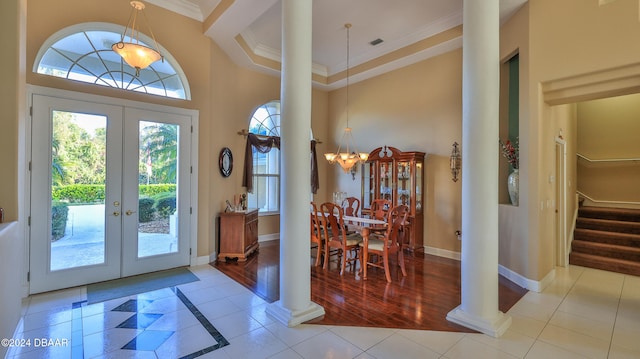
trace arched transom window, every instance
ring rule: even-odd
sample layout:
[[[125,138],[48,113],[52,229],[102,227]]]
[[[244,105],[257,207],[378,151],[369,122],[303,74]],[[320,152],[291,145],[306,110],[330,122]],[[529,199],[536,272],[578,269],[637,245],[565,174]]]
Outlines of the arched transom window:
[[[175,59],[165,49],[159,47],[164,60],[155,62],[145,69],[140,70],[139,76],[135,76],[135,69],[126,64],[119,55],[114,52],[111,47],[116,42],[120,41],[124,28],[119,25],[104,23],[85,23],[72,26],[64,29],[51,36],[42,46],[36,58],[33,71],[39,73],[104,86],[180,99],[190,99],[190,93],[186,77]],[[154,41],[140,33],[140,43],[147,46]],[[124,41],[131,41],[126,35]]]

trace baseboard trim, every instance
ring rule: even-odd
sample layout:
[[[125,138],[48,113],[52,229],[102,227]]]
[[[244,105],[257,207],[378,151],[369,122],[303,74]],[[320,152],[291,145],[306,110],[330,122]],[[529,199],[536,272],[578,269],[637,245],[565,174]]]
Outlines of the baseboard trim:
[[[277,240],[280,238],[280,234],[278,233],[274,233],[270,234],[260,235],[258,237],[258,242],[264,242],[268,241]]]
[[[452,251],[434,247],[424,246],[424,250],[426,254],[434,255],[437,256],[456,260],[460,261],[461,259],[461,253],[459,252]]]
[[[193,264],[192,265],[192,266],[203,265],[208,264],[214,262],[217,258],[217,253],[215,252],[208,256],[202,256],[196,257],[195,263]]]
[[[531,280],[513,271],[502,265],[499,265],[499,274],[525,289],[537,292],[541,292],[545,288],[555,279],[555,269],[551,271],[540,281]],[[460,261],[462,253],[433,247],[425,246],[425,253],[428,254]]]
[[[551,270],[541,281],[532,280],[521,275],[507,268],[502,265],[499,265],[499,274],[502,275],[511,281],[528,290],[538,292],[542,292],[555,278],[555,269]]]

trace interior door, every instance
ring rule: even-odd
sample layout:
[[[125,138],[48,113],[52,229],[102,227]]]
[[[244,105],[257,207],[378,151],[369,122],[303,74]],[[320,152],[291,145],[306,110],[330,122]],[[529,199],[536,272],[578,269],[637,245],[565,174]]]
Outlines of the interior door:
[[[190,138],[191,118],[187,116],[39,95],[33,95],[32,133],[30,257],[30,292],[35,293],[80,285],[189,264],[190,212]]]

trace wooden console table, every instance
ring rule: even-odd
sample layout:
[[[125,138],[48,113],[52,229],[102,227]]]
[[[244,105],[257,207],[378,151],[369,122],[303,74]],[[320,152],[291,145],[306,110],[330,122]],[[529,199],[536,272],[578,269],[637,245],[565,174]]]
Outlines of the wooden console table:
[[[221,213],[219,220],[219,251],[218,258],[228,261],[233,260],[242,261],[246,261],[247,257],[257,250],[259,246],[258,241],[258,209],[250,209],[245,211]]]

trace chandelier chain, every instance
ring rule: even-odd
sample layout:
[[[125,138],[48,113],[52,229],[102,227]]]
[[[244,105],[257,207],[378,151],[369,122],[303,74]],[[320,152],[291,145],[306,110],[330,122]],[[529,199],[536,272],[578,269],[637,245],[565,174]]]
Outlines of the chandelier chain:
[[[352,25],[348,22],[345,26],[347,30],[347,44],[346,53],[347,57],[346,70],[346,124],[348,128],[349,126],[349,86],[350,64],[350,29]]]

